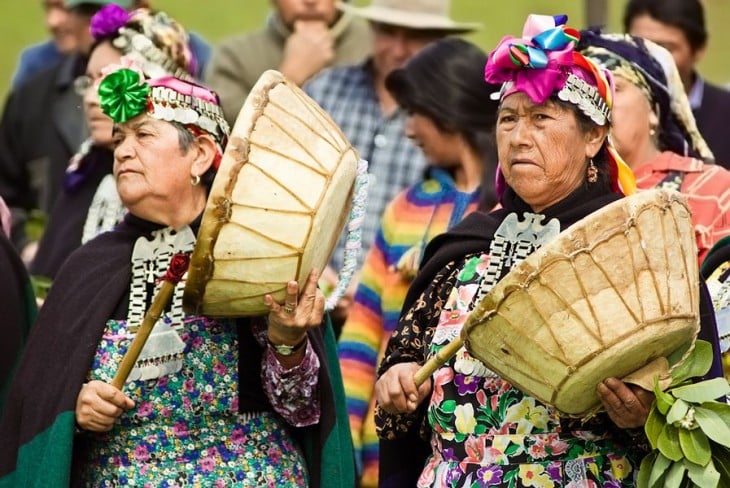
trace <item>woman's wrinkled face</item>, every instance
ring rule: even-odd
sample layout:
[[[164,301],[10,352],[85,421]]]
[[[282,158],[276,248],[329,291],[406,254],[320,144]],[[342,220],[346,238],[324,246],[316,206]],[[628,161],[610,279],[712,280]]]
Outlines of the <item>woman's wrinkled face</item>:
[[[90,136],[96,145],[103,146],[111,146],[112,138],[113,120],[101,111],[98,93],[98,86],[102,76],[102,69],[109,65],[120,63],[122,54],[107,41],[100,44],[92,52],[86,68],[86,84],[83,99],[85,117]]]
[[[651,129],[657,127],[658,119],[651,108],[649,101],[643,91],[621,76],[614,76],[615,88],[614,104],[612,108],[612,119],[611,136],[618,152],[632,168],[642,163],[641,158],[648,144],[655,145],[650,134]]]
[[[537,106],[525,93],[517,92],[505,98],[499,108],[496,131],[499,159],[505,180],[532,209],[538,212],[562,200],[580,186],[585,181],[588,161],[599,151],[607,130],[597,126],[586,133],[582,129],[573,111],[549,100]]]
[[[124,123],[115,125],[113,138],[114,152],[114,165],[113,172],[121,200],[132,213],[143,218],[149,218],[157,212],[164,211],[165,207],[173,208],[192,195],[193,188],[191,181],[194,152],[191,148],[186,151],[181,147],[177,129],[171,123],[155,119],[147,115],[141,115]]]
[[[430,164],[447,168],[458,165],[460,160],[461,136],[457,133],[445,131],[435,124],[433,120],[427,116],[419,113],[409,113],[406,122],[405,131],[407,136],[419,147]]]

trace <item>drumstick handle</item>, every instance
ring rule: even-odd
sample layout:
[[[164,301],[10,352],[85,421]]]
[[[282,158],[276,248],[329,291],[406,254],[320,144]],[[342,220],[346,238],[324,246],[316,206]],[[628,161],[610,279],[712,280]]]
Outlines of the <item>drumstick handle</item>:
[[[161,286],[153,298],[152,302],[144,317],[135,337],[127,350],[111,383],[115,387],[120,390],[122,389],[156,323],[171,300],[176,286],[182,279],[190,264],[190,256],[184,252],[173,255],[166,272],[162,279]]]
[[[136,362],[149,336],[160,317],[171,300],[175,288],[175,284],[167,281],[163,281],[161,286],[144,317],[143,321],[122,360],[111,384],[121,390]]]
[[[444,346],[421,367],[414,375],[414,380],[417,387],[424,383],[434,372],[456,354],[463,345],[463,338],[459,336]]]

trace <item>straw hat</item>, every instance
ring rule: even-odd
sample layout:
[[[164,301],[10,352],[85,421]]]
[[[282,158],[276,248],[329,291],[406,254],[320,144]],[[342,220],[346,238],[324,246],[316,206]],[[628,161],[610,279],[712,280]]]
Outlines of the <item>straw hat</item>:
[[[368,7],[356,7],[342,2],[338,2],[338,9],[375,22],[403,27],[409,29],[442,31],[452,33],[463,33],[481,28],[481,23],[463,22],[457,22],[450,18],[450,0],[373,0]]]

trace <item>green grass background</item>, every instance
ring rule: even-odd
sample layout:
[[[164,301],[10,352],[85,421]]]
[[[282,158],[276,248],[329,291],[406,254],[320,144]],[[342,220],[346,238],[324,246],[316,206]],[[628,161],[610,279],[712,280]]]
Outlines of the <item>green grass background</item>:
[[[527,13],[568,14],[570,19],[569,24],[578,28],[585,23],[585,0],[452,0],[453,17],[460,20],[479,21],[484,25],[483,30],[468,37],[488,51],[504,34],[518,35]],[[255,28],[262,24],[270,7],[270,0],[152,0],[153,7],[166,11],[188,28],[204,36],[209,42],[214,43],[232,34]],[[4,100],[20,50],[28,44],[46,39],[40,0],[0,0],[0,97]],[[729,0],[705,0],[706,14],[710,36],[708,51],[700,66],[700,71],[709,79],[718,83],[730,82],[730,66],[726,54],[730,45],[730,11],[727,7]],[[609,7],[609,29],[620,30],[621,15],[625,0],[607,0]],[[356,0],[357,4],[367,4],[370,0]]]

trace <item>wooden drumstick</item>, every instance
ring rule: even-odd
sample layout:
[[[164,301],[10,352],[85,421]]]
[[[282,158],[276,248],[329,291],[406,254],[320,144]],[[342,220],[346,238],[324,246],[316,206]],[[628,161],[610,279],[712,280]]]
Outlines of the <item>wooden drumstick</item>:
[[[453,357],[464,344],[463,339],[460,335],[444,346],[421,367],[414,375],[414,380],[417,387],[424,383],[435,371]]]
[[[121,390],[135,364],[155,325],[172,298],[175,287],[188,269],[190,258],[189,254],[176,254],[172,258],[166,273],[162,278],[163,282],[159,290],[155,295],[150,306],[145,315],[136,335],[122,359],[111,384]]]

